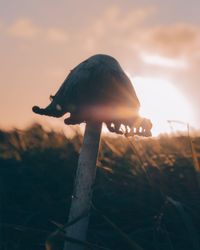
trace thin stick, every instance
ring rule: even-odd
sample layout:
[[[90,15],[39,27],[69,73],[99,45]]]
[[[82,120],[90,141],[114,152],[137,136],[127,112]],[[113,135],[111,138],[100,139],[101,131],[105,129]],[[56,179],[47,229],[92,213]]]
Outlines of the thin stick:
[[[136,243],[130,238],[129,238],[127,234],[125,233],[117,226],[107,217],[99,210],[92,204],[92,207],[97,214],[101,216],[118,234],[129,246],[133,250],[143,250],[143,248]]]

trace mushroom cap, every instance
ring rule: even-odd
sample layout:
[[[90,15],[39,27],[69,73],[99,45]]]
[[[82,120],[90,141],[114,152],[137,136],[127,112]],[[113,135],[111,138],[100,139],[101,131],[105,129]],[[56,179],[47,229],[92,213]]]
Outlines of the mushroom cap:
[[[51,97],[52,99],[51,103],[44,109],[34,106],[32,111],[38,114],[56,117],[60,117],[69,112],[71,116],[64,121],[68,124],[78,124],[82,122],[93,121],[103,122],[111,124],[112,122],[127,125],[134,122],[138,117],[138,115],[140,104],[132,84],[129,78],[123,70],[117,60],[108,55],[99,54],[93,56],[82,62],[73,69],[72,69],[55,95]]]

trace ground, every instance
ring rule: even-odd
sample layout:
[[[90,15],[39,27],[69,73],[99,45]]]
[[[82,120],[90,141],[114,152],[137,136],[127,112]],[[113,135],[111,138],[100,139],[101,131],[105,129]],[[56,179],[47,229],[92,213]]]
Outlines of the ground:
[[[189,140],[187,136],[179,135],[170,136],[164,135],[157,138],[144,139],[140,138],[126,138],[122,136],[114,137],[102,137],[101,145],[98,163],[96,182],[94,188],[93,202],[94,208],[92,209],[88,234],[88,241],[108,249],[133,249],[123,235],[125,233],[129,240],[140,246],[145,250],[170,250],[199,249],[200,229],[200,218],[199,213],[200,205],[199,172],[194,167]],[[36,124],[26,130],[0,131],[0,197],[1,201],[0,226],[0,239],[1,249],[13,250],[20,249],[37,250],[44,249],[45,241],[57,228],[53,221],[62,224],[66,223],[70,203],[73,184],[82,137],[78,132],[73,139],[67,139],[63,134],[45,131],[41,126]],[[192,139],[197,152],[200,150],[200,138],[196,136]],[[56,242],[54,248],[58,249],[62,247],[62,242]]]

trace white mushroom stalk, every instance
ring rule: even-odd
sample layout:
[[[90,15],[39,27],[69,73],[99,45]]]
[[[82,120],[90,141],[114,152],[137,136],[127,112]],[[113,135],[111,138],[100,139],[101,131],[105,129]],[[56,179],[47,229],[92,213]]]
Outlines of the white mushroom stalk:
[[[110,56],[106,55],[95,55],[76,66],[69,74],[58,91],[55,96],[51,96],[52,102],[45,108],[33,107],[33,111],[38,114],[56,117],[60,117],[69,112],[71,116],[65,119],[65,124],[70,125],[86,122],[86,128],[83,143],[80,154],[75,182],[73,195],[69,217],[69,222],[88,211],[89,213],[92,195],[92,187],[94,183],[96,171],[96,164],[98,153],[102,124],[104,121],[110,132],[114,132],[118,134],[123,134],[122,127],[125,128],[125,134],[128,136],[140,135],[141,136],[151,136],[151,132],[152,124],[150,120],[139,116],[139,112],[140,104],[132,84],[130,80],[121,67],[117,60]],[[89,219],[89,215],[77,222],[66,230],[66,235],[79,240],[85,240]],[[67,242],[64,250],[83,250],[83,247]]]
[[[79,158],[74,188],[73,192],[71,206],[68,221],[72,221],[78,217],[83,214],[88,214],[77,222],[71,226],[67,228],[66,232],[66,236],[85,241],[87,236],[87,231],[89,220],[89,212],[91,204],[92,195],[94,182],[95,182],[96,170],[96,163],[98,154],[102,124],[103,123],[91,123],[86,124],[84,139]],[[83,246],[77,245],[73,243],[67,242],[65,244],[64,250],[83,250]]]

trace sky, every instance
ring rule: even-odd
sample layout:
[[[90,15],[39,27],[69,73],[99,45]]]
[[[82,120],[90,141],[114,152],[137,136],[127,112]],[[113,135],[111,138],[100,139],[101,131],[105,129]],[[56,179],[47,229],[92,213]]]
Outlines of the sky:
[[[200,129],[200,114],[199,110],[200,102],[199,94],[200,90],[200,33],[200,19],[199,15],[200,1],[196,0],[185,1],[179,0],[97,0],[93,1],[87,0],[62,0],[58,1],[48,0],[0,0],[0,98],[1,102],[0,109],[0,127],[8,129],[14,127],[24,127],[35,121],[42,121],[47,123],[61,124],[63,120],[53,120],[54,118],[37,117],[31,110],[33,105],[46,106],[49,102],[49,95],[54,94],[71,69],[83,60],[94,54],[102,53],[114,56],[130,76],[136,89],[142,98],[142,103],[146,103],[149,114],[156,118],[156,114],[169,114],[163,118],[183,120],[185,116],[191,124]],[[176,108],[175,116],[167,112]],[[152,91],[157,85],[158,92]],[[177,93],[172,100],[172,92]],[[159,123],[158,115],[154,123]]]

